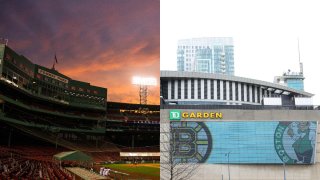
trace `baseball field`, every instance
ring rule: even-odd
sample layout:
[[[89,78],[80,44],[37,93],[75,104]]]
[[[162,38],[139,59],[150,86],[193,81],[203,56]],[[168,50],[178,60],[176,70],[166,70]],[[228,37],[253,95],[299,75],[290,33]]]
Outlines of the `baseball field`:
[[[115,171],[118,171],[122,173],[129,174],[120,176],[120,174],[116,176],[120,178],[120,179],[137,180],[148,180],[156,180],[160,179],[160,164],[158,163],[154,164],[153,163],[149,164],[112,164],[104,165],[107,167]]]

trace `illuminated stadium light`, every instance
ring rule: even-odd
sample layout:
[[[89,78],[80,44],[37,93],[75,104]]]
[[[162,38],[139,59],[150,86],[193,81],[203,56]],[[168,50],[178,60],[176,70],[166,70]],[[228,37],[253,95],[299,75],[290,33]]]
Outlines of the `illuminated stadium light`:
[[[132,84],[137,85],[140,87],[139,92],[140,101],[140,105],[146,105],[147,103],[148,90],[148,86],[156,86],[157,84],[157,82],[155,78],[149,77],[144,77],[134,76],[132,79]]]
[[[149,77],[143,78],[145,77],[134,76],[132,79],[132,84],[137,85],[141,85],[152,86],[156,86],[157,84],[157,82],[155,78]]]

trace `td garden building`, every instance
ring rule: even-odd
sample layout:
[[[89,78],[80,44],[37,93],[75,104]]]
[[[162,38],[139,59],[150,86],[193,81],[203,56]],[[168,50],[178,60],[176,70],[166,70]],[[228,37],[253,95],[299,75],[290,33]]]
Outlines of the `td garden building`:
[[[318,123],[320,116],[320,111],[312,103],[313,94],[272,83],[240,77],[215,74],[188,72],[161,71],[161,133],[160,137],[161,161],[161,179],[210,179],[255,180],[274,180],[278,179],[295,180],[315,180],[320,179],[320,160],[319,156]]]

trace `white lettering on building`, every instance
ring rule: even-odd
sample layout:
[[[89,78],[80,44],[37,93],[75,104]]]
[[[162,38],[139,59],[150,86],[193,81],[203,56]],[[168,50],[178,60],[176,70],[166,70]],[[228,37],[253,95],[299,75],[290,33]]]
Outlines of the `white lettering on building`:
[[[63,78],[61,77],[48,72],[41,69],[38,69],[38,73],[49,77],[55,79],[64,83],[68,83],[68,79]]]

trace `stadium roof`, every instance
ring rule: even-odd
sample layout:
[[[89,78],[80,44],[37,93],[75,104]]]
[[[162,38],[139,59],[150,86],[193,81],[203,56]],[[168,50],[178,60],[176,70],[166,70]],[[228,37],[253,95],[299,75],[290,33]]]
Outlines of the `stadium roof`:
[[[160,74],[160,78],[170,79],[181,78],[197,78],[210,79],[225,80],[229,81],[242,82],[244,83],[258,85],[265,88],[266,89],[270,88],[274,90],[275,91],[279,90],[281,92],[285,92],[306,96],[311,98],[314,94],[299,90],[294,89],[289,87],[274,83],[258,80],[247,78],[237,76],[225,75],[221,74],[205,73],[193,72],[173,71],[161,71]]]

